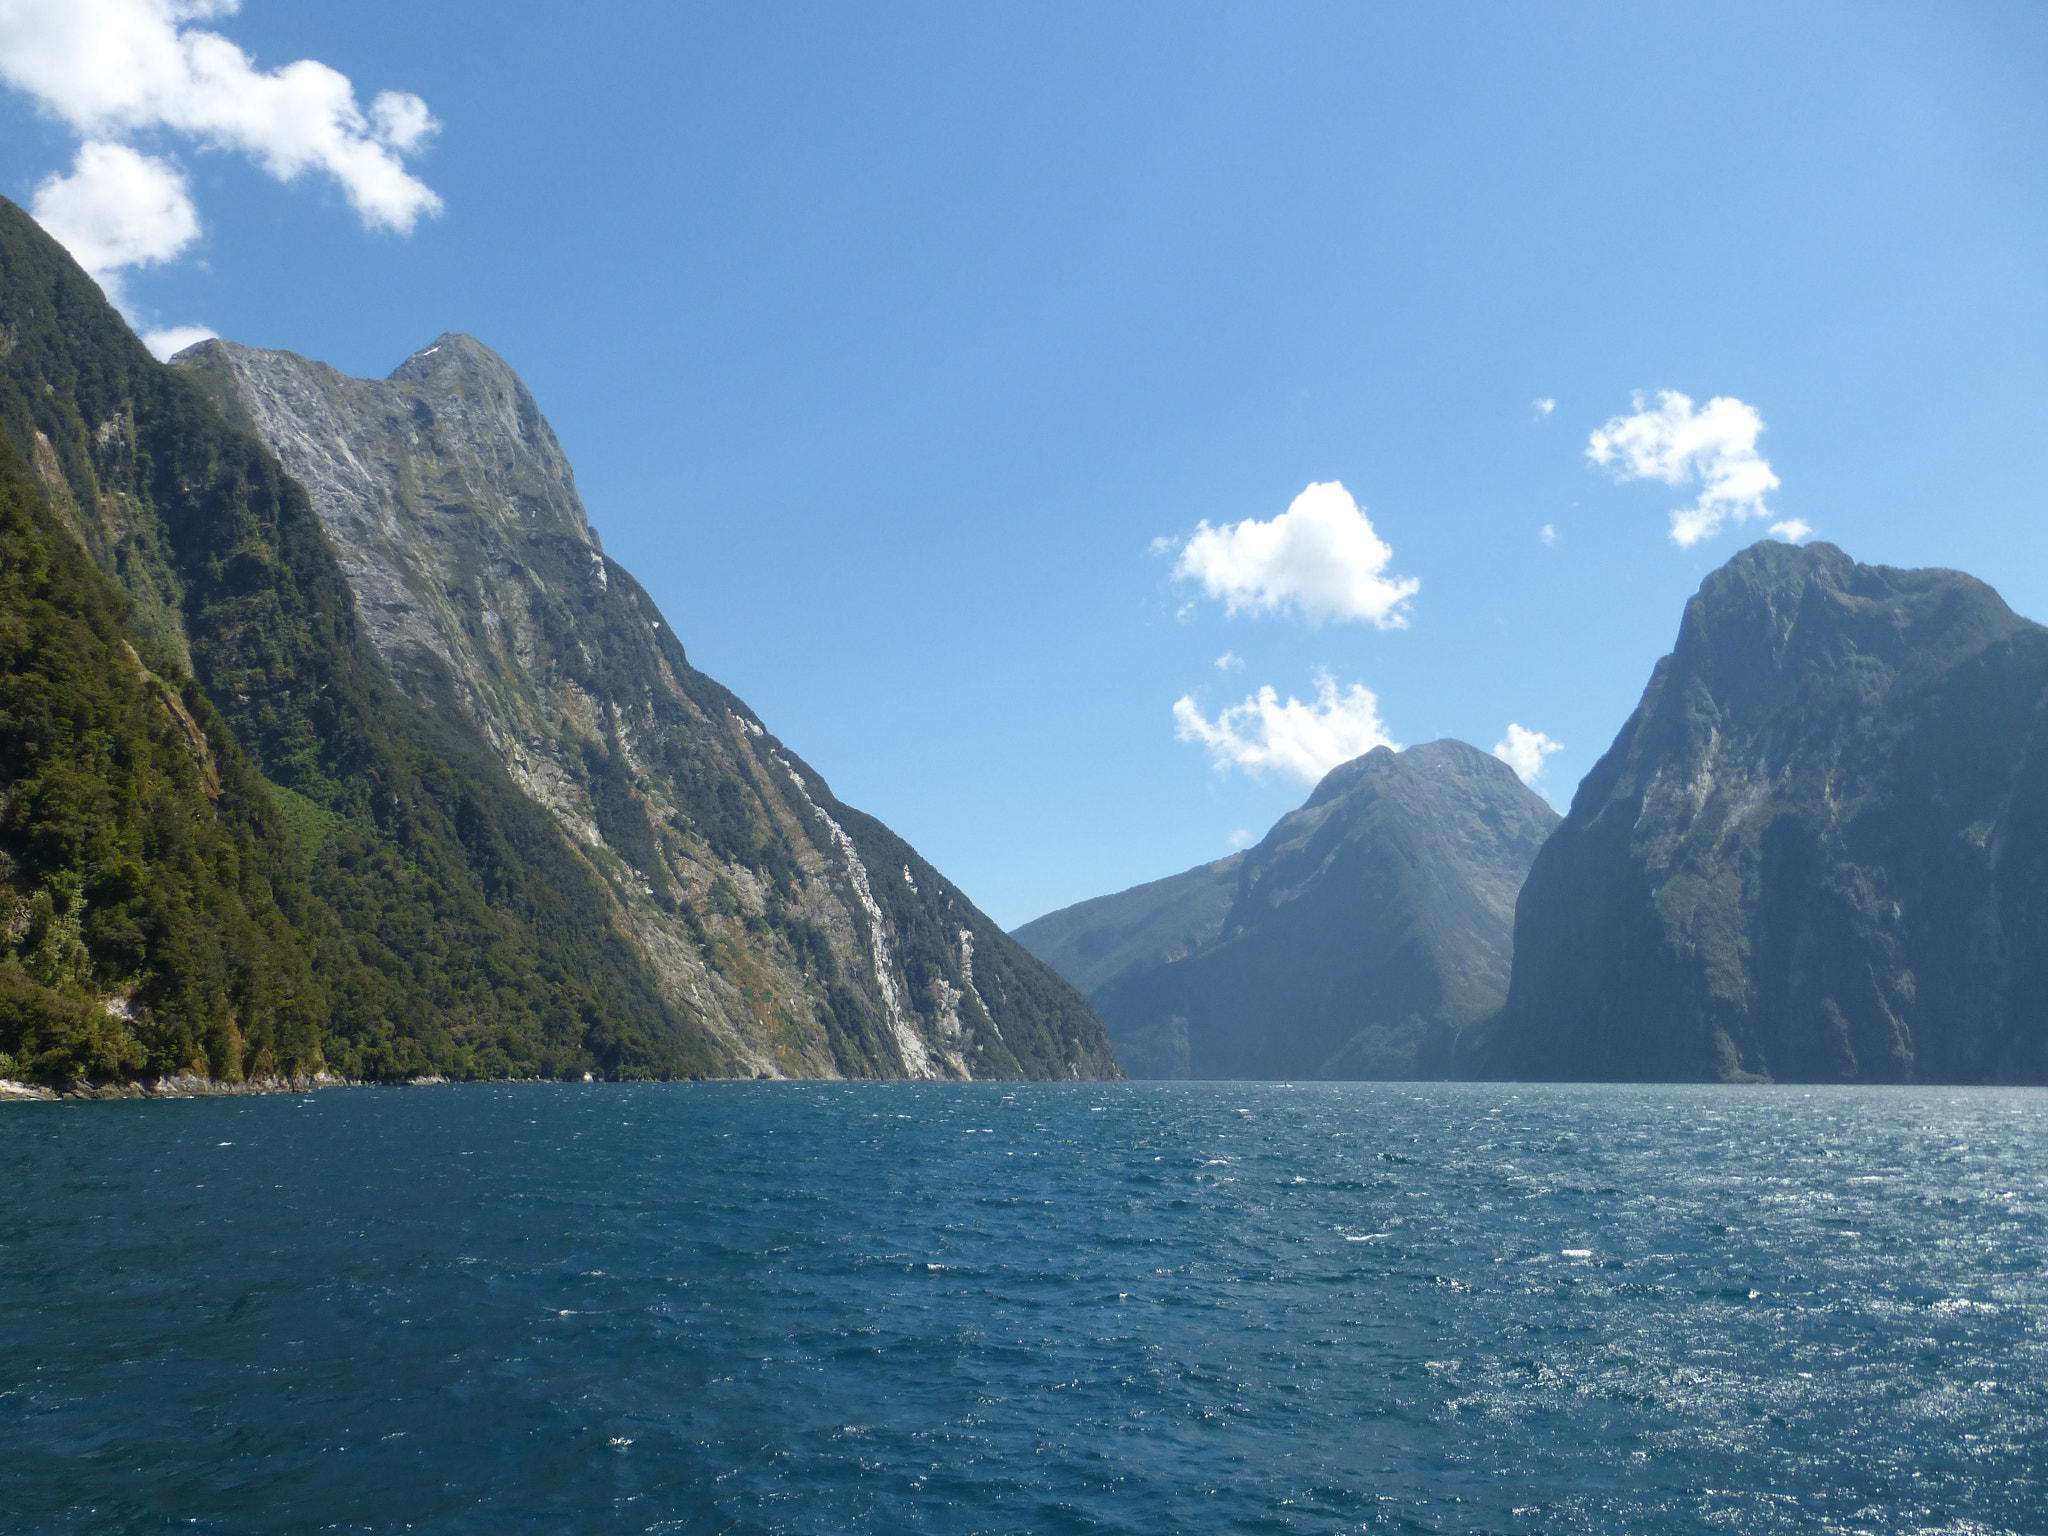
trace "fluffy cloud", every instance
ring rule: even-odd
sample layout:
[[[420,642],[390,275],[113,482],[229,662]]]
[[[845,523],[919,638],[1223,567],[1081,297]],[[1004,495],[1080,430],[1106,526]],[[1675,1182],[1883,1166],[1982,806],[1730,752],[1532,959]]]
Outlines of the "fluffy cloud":
[[[1379,746],[1395,746],[1378,715],[1376,695],[1358,683],[1340,693],[1332,677],[1321,674],[1316,699],[1307,704],[1291,696],[1281,703],[1274,687],[1265,686],[1239,704],[1224,708],[1213,722],[1205,717],[1191,696],[1183,696],[1172,706],[1178,739],[1203,744],[1218,771],[1236,766],[1258,773],[1270,768],[1312,784],[1337,765]]]
[[[201,341],[215,337],[218,333],[205,326],[184,325],[144,331],[141,338],[150,351],[161,361],[167,361],[179,352]]]
[[[1768,532],[1772,535],[1785,541],[1796,544],[1811,536],[1813,529],[1803,519],[1793,518],[1770,525]]]
[[[1265,522],[1250,519],[1218,528],[1203,521],[1183,548],[1173,572],[1177,578],[1199,581],[1208,596],[1225,600],[1228,613],[1297,610],[1314,625],[1331,618],[1368,621],[1383,629],[1407,626],[1404,606],[1419,588],[1419,580],[1384,576],[1393,554],[1340,482],[1310,484],[1280,516]]]
[[[93,141],[81,146],[69,174],[52,174],[35,190],[30,212],[100,283],[110,301],[128,313],[122,270],[173,259],[197,238],[200,225],[183,174],[173,165],[120,144]],[[216,333],[204,326],[184,325],[143,332],[142,340],[160,360]]]
[[[245,152],[281,181],[319,170],[335,178],[366,225],[405,232],[442,206],[437,194],[405,170],[400,156],[418,147],[437,126],[422,100],[407,93],[385,92],[361,110],[348,78],[324,64],[306,59],[265,73],[228,39],[187,23],[236,11],[239,0],[0,0],[0,80],[35,97],[45,109],[88,137],[107,138],[159,128],[182,132],[209,146]]]
[[[1539,420],[1547,418],[1554,412],[1556,405],[1556,399],[1549,397],[1538,397],[1531,402],[1534,417]]]
[[[1543,733],[1528,730],[1518,724],[1510,723],[1504,738],[1493,747],[1493,754],[1508,764],[1525,784],[1531,784],[1541,774],[1546,758],[1562,749],[1562,744],[1555,742]]]
[[[121,279],[124,269],[172,258],[199,236],[199,220],[182,173],[168,161],[138,152],[121,141],[134,135],[177,132],[205,147],[243,152],[282,182],[313,172],[334,178],[366,226],[406,233],[443,206],[437,194],[406,170],[402,160],[438,127],[420,97],[387,91],[362,109],[346,76],[308,59],[266,73],[228,39],[190,23],[236,12],[240,0],[0,0],[0,82],[24,92],[86,139],[69,174],[53,175],[37,189],[32,212],[126,310]],[[202,327],[179,327],[150,335],[159,352],[158,338],[195,337]]]
[[[1720,531],[1724,525],[1769,516],[1764,497],[1781,486],[1766,460],[1756,452],[1756,440],[1765,427],[1756,409],[1733,397],[1716,397],[1697,412],[1690,397],[1668,390],[1658,392],[1656,407],[1649,408],[1642,393],[1633,396],[1634,415],[1615,417],[1591,434],[1585,454],[1594,464],[1612,468],[1618,480],[1655,479],[1674,486],[1697,482],[1701,488],[1696,504],[1671,512],[1671,539],[1686,548]]]
[[[201,227],[182,172],[166,161],[139,153],[126,145],[94,141],[80,147],[69,174],[51,174],[36,190],[31,205],[32,216],[86,268],[113,290],[118,269],[170,260],[196,240]]]

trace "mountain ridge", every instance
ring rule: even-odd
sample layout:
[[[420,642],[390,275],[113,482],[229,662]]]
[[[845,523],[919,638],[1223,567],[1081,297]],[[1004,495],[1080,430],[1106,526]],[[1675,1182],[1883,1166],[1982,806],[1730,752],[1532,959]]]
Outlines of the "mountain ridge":
[[[632,935],[671,1007],[698,1021],[745,1070],[758,1075],[1089,1076],[1115,1072],[1114,1060],[1086,1003],[1007,939],[968,899],[879,823],[852,810],[736,697],[691,666],[675,629],[591,529],[568,462],[534,399],[507,363],[475,338],[449,333],[407,358],[384,380],[357,380],[293,354],[208,340],[173,360],[254,427],[308,491],[364,613],[367,636],[400,686],[465,718],[601,877],[616,922]]]
[[[1688,604],[1673,651],[1656,664],[1639,706],[1582,784],[1564,823],[1537,859],[1517,907],[1515,979],[1504,1012],[1471,1041],[1470,1066],[1482,1075],[1583,1079],[1952,1082],[2048,1080],[2048,630],[2015,614],[1990,586],[1961,572],[1861,565],[1835,546],[1766,543],[1744,550],[1707,578]]]
[[[551,538],[582,578],[545,617],[593,677],[616,647],[632,666],[667,671],[686,707],[758,751],[694,756],[669,775],[704,841],[730,851],[700,889],[666,892],[629,740],[592,732],[566,767],[594,838],[576,839],[513,773],[475,701],[517,679],[465,667],[475,649],[379,645],[414,592],[357,595],[347,566],[358,548],[330,538],[308,489],[284,469],[218,377],[157,363],[72,260],[18,206],[0,201],[0,734],[15,732],[0,784],[0,1073],[45,1081],[211,1081],[555,1076],[902,1075],[913,1065],[1008,1076],[1113,1076],[1116,1063],[1086,1002],[1018,950],[888,829],[846,807],[736,699],[635,616],[652,605],[588,532]],[[751,1042],[691,1006],[618,899],[629,870],[669,922],[665,938],[717,953],[725,1000],[753,1018]],[[809,1058],[761,1058],[759,1036],[784,1022],[817,1047]],[[923,900],[850,875],[857,851],[924,890]],[[443,585],[443,637],[486,622]],[[514,399],[499,425],[540,443],[545,420]],[[774,992],[757,957],[770,954],[802,984]],[[450,529],[476,517],[446,497],[435,504]],[[556,500],[579,508],[564,460]],[[578,636],[586,610],[616,629]],[[74,680],[52,708],[52,669]]]

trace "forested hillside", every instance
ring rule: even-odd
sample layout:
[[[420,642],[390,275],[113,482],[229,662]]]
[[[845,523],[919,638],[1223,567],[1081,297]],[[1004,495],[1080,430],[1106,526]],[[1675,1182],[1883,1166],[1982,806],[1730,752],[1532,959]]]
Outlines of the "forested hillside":
[[[613,894],[628,866],[578,847],[436,678],[411,669],[401,687],[366,632],[341,558],[301,484],[197,376],[157,363],[64,252],[20,209],[0,201],[0,839],[5,958],[0,960],[0,1076],[117,1080],[197,1070],[220,1081],[332,1071],[349,1077],[751,1074],[766,1070],[657,966]],[[1015,978],[1028,1003],[990,1075],[1092,1075],[1115,1067],[1087,1005],[1049,974]],[[776,873],[775,830],[743,810],[729,830],[731,880],[668,899],[680,926],[729,951],[742,974],[762,940],[744,892]],[[843,1022],[871,1012],[856,977],[830,983],[815,958],[802,1024],[847,1042],[799,1065],[811,1075],[902,1075],[902,1055],[866,1050]],[[644,802],[601,744],[584,769],[593,797],[623,851]],[[922,951],[883,940],[885,986],[912,987],[900,967]],[[733,787],[707,782],[704,805],[733,805]]]
[[[477,745],[394,691],[360,640],[349,590],[302,491],[252,435],[231,425],[192,382],[155,362],[76,266],[18,208],[0,210],[0,425],[66,526],[127,596],[126,627],[164,670],[192,677],[261,772],[241,800],[224,806],[290,875],[279,882],[284,906],[311,884],[284,942],[304,968],[318,955],[321,989],[307,998],[321,1030],[275,1062],[280,1071],[325,1064],[349,1076],[717,1070],[719,1059],[662,1005],[630,948],[603,920],[593,879]],[[207,1061],[224,1077],[264,1069],[263,1048],[247,1044]],[[173,1064],[152,1054],[143,1071]]]

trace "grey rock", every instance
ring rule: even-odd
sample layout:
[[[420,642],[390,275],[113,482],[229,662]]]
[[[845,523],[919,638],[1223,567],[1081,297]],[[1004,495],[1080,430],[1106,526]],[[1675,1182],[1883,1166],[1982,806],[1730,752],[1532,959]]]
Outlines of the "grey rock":
[[[1762,543],[1738,554],[1689,600],[1674,651],[1657,664],[1639,706],[1579,789],[1566,820],[1543,850],[1519,898],[1512,994],[1502,1015],[1467,1044],[1467,1066],[1486,1075],[1547,1079],[2012,1082],[2048,1081],[2048,631],[2014,614],[1989,586],[1960,572],[1863,566],[1833,546]]]
[[[557,439],[524,385],[498,355],[466,335],[444,335],[380,381],[356,379],[292,354],[208,340],[175,359],[264,441],[308,492],[352,588],[363,628],[401,687],[466,721],[604,879],[618,927],[632,938],[671,1006],[700,1022],[744,1076],[1101,1077],[1118,1073],[1101,1025],[1078,994],[1023,951],[884,826],[848,807],[738,699],[692,667],[674,630],[632,576],[603,553]]]

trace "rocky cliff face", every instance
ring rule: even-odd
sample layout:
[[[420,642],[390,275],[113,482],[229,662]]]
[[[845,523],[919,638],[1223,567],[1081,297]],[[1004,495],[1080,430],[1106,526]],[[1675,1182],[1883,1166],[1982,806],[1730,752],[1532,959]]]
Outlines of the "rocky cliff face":
[[[1206,1078],[1396,1078],[1446,1075],[1456,1033],[1497,1009],[1507,992],[1515,894],[1557,815],[1500,761],[1461,742],[1443,740],[1396,753],[1383,747],[1338,767],[1258,845],[1241,856],[1044,917],[1017,931],[1017,938],[1071,977],[1084,980],[1131,1075]]]
[[[177,361],[268,446],[307,492],[345,573],[364,630],[387,669],[413,698],[467,723],[597,874],[615,922],[644,957],[668,1006],[703,1030],[740,1073],[775,1076],[1104,1077],[1118,1072],[1100,1024],[1078,994],[1014,943],[888,829],[848,807],[739,700],[690,665],[678,636],[629,573],[606,557],[579,501],[568,462],[530,394],[502,360],[470,337],[445,335],[381,381],[356,380],[294,355],[207,341]]]
[[[1863,566],[1832,546],[1761,543],[1709,577],[1687,607],[1674,652],[1657,665],[1639,707],[1579,790],[1568,817],[1538,858],[1519,901],[1511,1000],[1470,1064],[1486,1074],[1555,1079],[2026,1082],[2048,1081],[2048,630],[2015,616],[1989,586],[1957,572]]]

